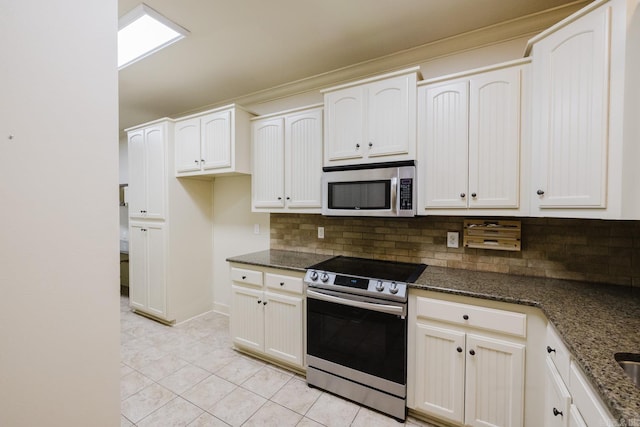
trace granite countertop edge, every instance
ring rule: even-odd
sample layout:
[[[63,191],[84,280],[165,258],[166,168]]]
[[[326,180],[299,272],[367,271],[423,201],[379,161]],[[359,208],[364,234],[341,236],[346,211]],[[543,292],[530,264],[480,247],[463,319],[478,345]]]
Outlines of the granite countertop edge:
[[[559,333],[565,344],[618,423],[640,423],[640,391],[627,377],[614,359],[615,352],[640,353],[640,298],[628,287],[537,277],[531,277],[429,266],[410,288],[484,299],[539,308]],[[227,258],[230,262],[296,271],[303,271],[308,267],[333,257],[328,255],[280,250],[268,250]]]

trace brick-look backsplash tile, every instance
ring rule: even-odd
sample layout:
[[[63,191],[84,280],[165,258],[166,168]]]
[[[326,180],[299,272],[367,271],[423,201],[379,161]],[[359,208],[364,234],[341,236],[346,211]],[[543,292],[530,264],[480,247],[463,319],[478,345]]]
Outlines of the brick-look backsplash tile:
[[[343,255],[408,262],[422,262],[430,265],[540,277],[546,277],[598,282],[640,287],[640,221],[610,221],[543,218],[522,218],[522,251],[514,252],[446,247],[446,231],[460,231],[460,243],[462,239],[464,217],[451,217],[435,216],[397,219],[341,217],[326,217],[319,215],[297,214],[271,214],[271,248],[332,255]],[[325,239],[317,239],[317,229],[320,225],[325,228]]]

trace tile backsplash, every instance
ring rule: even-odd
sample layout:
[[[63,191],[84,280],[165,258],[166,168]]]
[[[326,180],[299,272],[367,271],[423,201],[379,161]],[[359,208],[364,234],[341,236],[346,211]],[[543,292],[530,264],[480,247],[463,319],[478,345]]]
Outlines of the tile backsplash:
[[[568,279],[640,287],[640,221],[615,221],[539,218],[518,218],[522,223],[522,250],[518,252],[462,248],[463,217],[434,216],[396,219],[341,217],[328,217],[306,214],[271,214],[271,248],[336,255],[343,255],[410,262],[421,262],[430,265],[532,276]],[[460,233],[460,248],[446,248],[447,231],[456,231]],[[325,239],[318,239],[318,227],[324,227]]]

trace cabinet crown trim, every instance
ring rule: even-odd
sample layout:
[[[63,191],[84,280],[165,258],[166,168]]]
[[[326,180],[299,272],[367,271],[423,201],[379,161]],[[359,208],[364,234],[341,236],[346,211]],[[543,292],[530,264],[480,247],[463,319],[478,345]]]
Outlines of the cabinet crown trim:
[[[495,64],[487,66],[459,72],[428,79],[418,82],[416,86],[423,86],[427,85],[455,79],[462,78],[491,71],[519,66],[529,64],[532,62],[532,58],[522,58]]]
[[[252,115],[255,115],[255,113],[237,104],[231,104],[222,106],[215,108],[202,111],[188,115],[179,117],[173,120],[178,121],[186,120],[199,117],[213,113],[225,111],[230,110],[242,110]]]
[[[324,103],[316,103],[318,104],[307,105],[309,106],[298,107],[282,111],[275,112],[267,114],[257,116],[250,119],[252,121],[271,118],[294,113],[308,111],[316,109],[324,109]]]
[[[413,73],[417,73],[418,81],[422,78],[420,66],[417,66],[409,68],[391,72],[385,74],[379,75],[364,79],[320,90],[320,93],[324,94],[326,93],[344,89],[374,82]]]
[[[164,118],[157,119],[141,124],[125,129],[124,131],[128,133],[128,132],[142,129],[152,125],[162,124],[168,122],[171,123],[175,120],[168,117],[162,117]]]
[[[552,26],[538,34],[529,40],[525,48],[524,56],[528,57],[531,55],[534,44],[547,37],[551,34],[561,29],[604,4],[609,2],[612,0],[597,0],[592,3],[584,7]]]

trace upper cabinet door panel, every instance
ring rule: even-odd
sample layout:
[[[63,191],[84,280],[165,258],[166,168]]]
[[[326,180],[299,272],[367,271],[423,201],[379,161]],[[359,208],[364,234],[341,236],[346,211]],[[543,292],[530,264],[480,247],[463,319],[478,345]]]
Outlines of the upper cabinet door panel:
[[[534,47],[533,72],[537,101],[534,105],[534,146],[540,146],[537,184],[540,195],[539,202],[540,208],[606,207],[608,132],[608,119],[610,43],[610,7],[596,10],[538,42]]]
[[[379,156],[395,154],[405,154],[409,152],[410,106],[409,98],[411,91],[415,91],[415,75],[403,76],[379,82],[371,83],[367,88],[368,113],[367,118],[367,139],[366,143],[368,156]],[[412,107],[415,108],[415,100]]]
[[[176,167],[177,172],[188,172],[200,170],[201,153],[200,152],[200,120],[197,118],[176,123],[175,127]]]
[[[232,141],[231,132],[232,112],[228,110],[201,117],[201,121],[202,155],[203,169],[211,169],[229,167],[231,166],[231,147]]]
[[[257,121],[253,123],[253,146],[254,164],[252,178],[253,204],[255,208],[284,208],[284,142],[283,119],[277,118],[275,119]]]
[[[147,195],[146,206],[146,218],[162,219],[165,215],[165,191],[166,175],[165,152],[165,137],[164,126],[155,126],[145,130],[146,154],[146,191]]]
[[[145,150],[144,130],[134,131],[129,133],[128,151],[129,165],[129,216],[134,217],[139,217],[143,216],[143,212],[146,208],[145,173]]]
[[[322,109],[317,109],[312,111],[292,115],[285,118],[285,139],[286,143],[285,156],[285,181],[286,185],[285,192],[287,207],[292,208],[321,208],[322,145]]]
[[[326,136],[325,138],[327,161],[353,158],[359,158],[363,156],[364,146],[363,136],[364,128],[364,96],[362,87],[354,87],[348,89],[327,93],[325,97],[325,105],[327,117]]]
[[[521,67],[498,70],[474,76],[470,80],[469,148],[469,208],[518,208],[519,202],[520,116],[520,93]]]
[[[425,156],[423,161],[426,180],[422,182],[425,194],[425,208],[467,208],[468,168],[468,81],[463,81],[430,87],[426,87],[426,93],[422,95],[420,114],[420,120],[424,121],[422,144],[425,144],[424,152]]]

